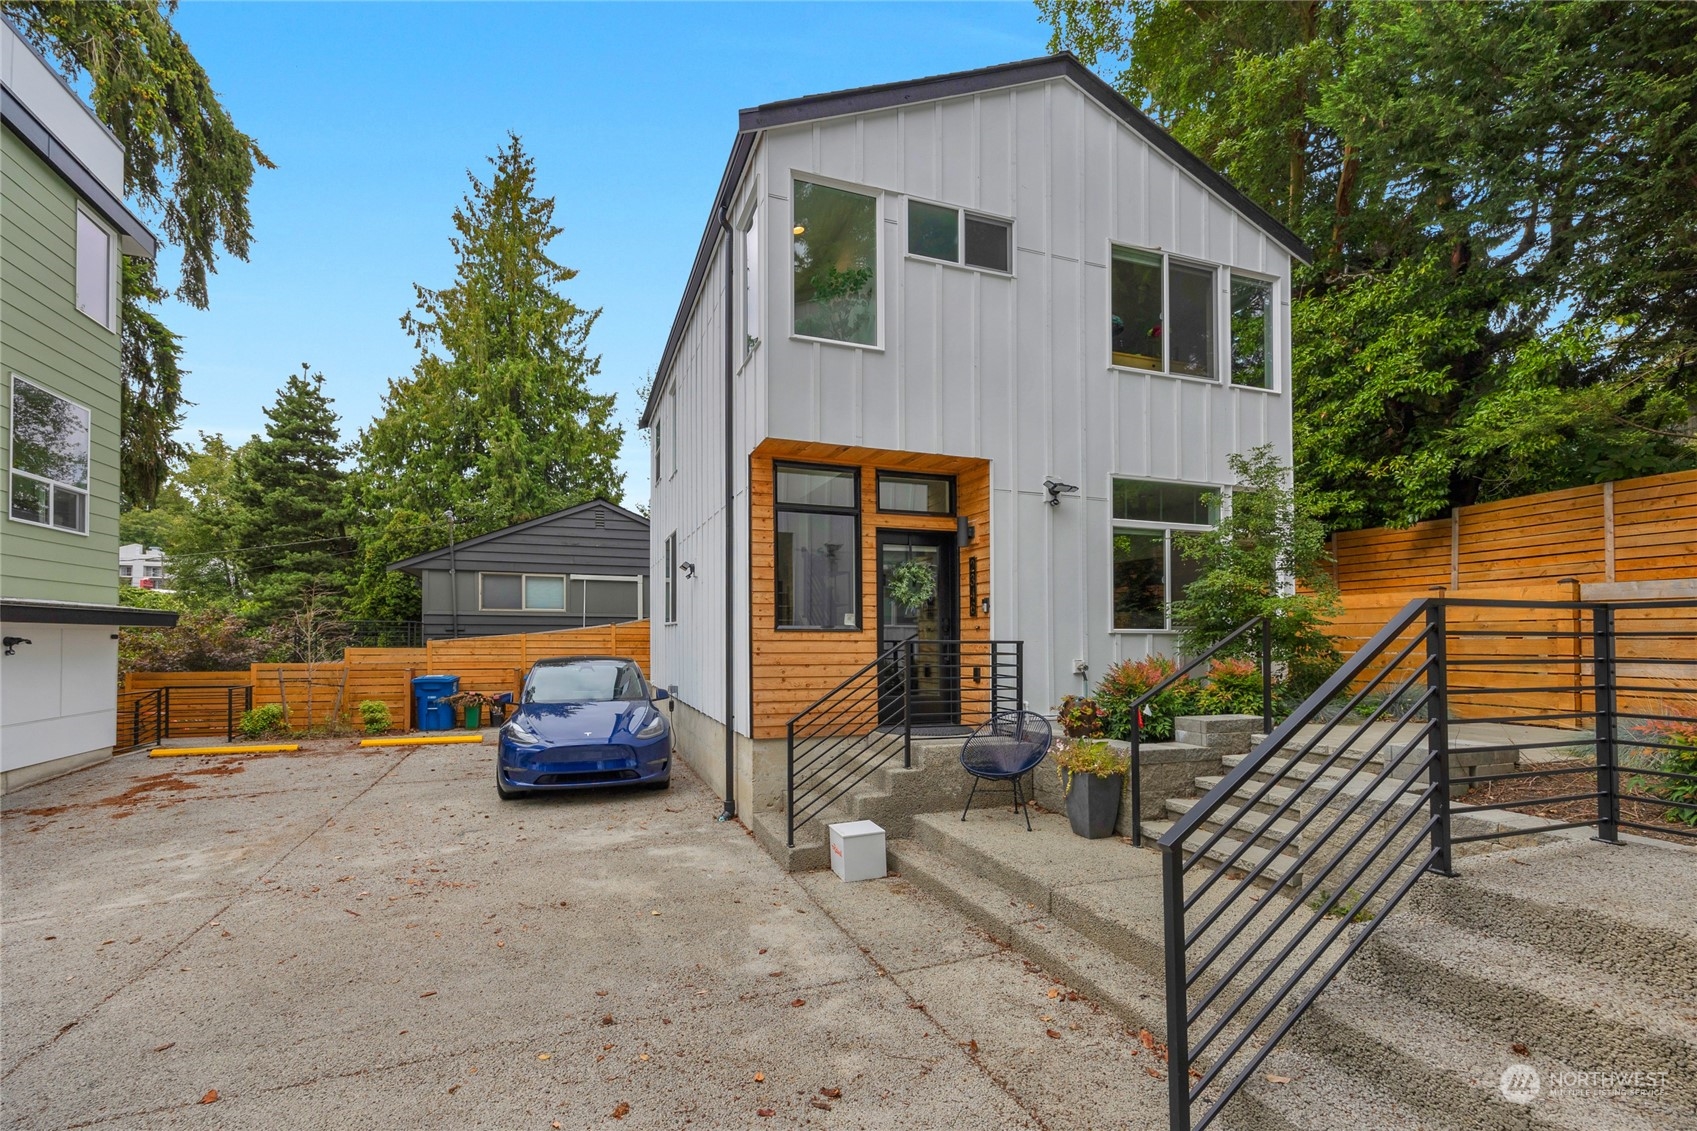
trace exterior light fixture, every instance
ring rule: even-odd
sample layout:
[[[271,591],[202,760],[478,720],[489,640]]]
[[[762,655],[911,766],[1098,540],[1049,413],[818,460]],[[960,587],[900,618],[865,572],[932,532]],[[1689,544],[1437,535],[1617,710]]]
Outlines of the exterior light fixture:
[[[792,228],[792,235],[798,237],[803,236],[806,232],[806,226],[798,224]]]
[[[692,579],[695,577],[696,567],[694,563],[686,561],[679,564],[679,568],[687,579]]]
[[[1044,502],[1051,507],[1058,507],[1061,495],[1067,495],[1076,494],[1079,489],[1076,485],[1072,485],[1061,482],[1050,477],[1045,479],[1044,484],[1048,497]]]

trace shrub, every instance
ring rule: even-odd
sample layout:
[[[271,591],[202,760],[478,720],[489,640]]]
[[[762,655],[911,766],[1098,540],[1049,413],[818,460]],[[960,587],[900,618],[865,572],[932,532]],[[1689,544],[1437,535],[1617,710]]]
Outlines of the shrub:
[[[1097,687],[1095,697],[1106,716],[1107,737],[1123,740],[1130,739],[1133,722],[1132,702],[1172,674],[1176,666],[1172,660],[1158,656],[1139,661],[1123,661],[1110,668]],[[1174,734],[1174,719],[1181,715],[1198,713],[1203,689],[1185,677],[1144,706],[1141,733],[1144,738],[1153,741],[1170,741]]]
[[[375,700],[365,700],[358,703],[357,708],[365,732],[374,735],[388,731],[392,725],[392,719],[387,703]]]
[[[1076,774],[1094,774],[1102,776],[1123,775],[1129,771],[1129,753],[1115,747],[1105,740],[1085,738],[1063,741],[1056,744],[1052,755],[1063,791],[1070,790],[1072,776]]]
[[[1063,698],[1057,716],[1064,734],[1069,737],[1093,737],[1103,734],[1107,718],[1106,711],[1092,698],[1068,695]]]
[[[1666,745],[1642,749],[1651,768],[1668,773],[1697,776],[1697,719],[1652,721],[1636,729],[1632,735],[1640,740]],[[1638,792],[1651,794],[1673,803],[1665,812],[1666,820],[1697,828],[1697,781],[1640,774],[1631,781],[1630,788]]]
[[[1256,663],[1242,658],[1213,661],[1207,675],[1207,686],[1200,695],[1200,711],[1206,714],[1260,714],[1262,707],[1262,676]]]
[[[285,717],[283,705],[274,703],[261,705],[244,712],[237,727],[244,737],[257,738],[281,732],[285,729]]]

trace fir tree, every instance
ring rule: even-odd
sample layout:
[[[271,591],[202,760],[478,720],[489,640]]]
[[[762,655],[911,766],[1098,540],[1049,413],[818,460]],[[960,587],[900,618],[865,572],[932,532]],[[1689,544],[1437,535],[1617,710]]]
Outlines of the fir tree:
[[[305,364],[301,374],[291,375],[266,413],[266,433],[243,447],[237,459],[231,493],[234,504],[230,533],[238,569],[246,581],[254,613],[262,622],[275,623],[299,610],[307,594],[334,608],[345,588],[345,576],[352,547],[347,531],[348,491],[340,463],[348,452],[339,437],[338,420],[319,374],[307,374]]]
[[[416,585],[386,571],[387,563],[446,543],[446,509],[456,512],[460,537],[473,536],[600,496],[621,500],[624,476],[615,469],[624,434],[615,417],[615,396],[589,390],[601,362],[587,351],[587,338],[600,312],[582,309],[560,291],[578,273],[551,257],[549,247],[563,230],[553,222],[554,200],[536,195],[536,167],[515,135],[491,159],[493,173],[487,184],[468,174],[471,189],[453,216],[456,277],[447,289],[416,287],[417,307],[401,319],[420,353],[411,376],[391,381],[381,416],[361,435],[358,491],[366,521],[362,534],[356,602],[361,614],[388,620],[417,609]]]

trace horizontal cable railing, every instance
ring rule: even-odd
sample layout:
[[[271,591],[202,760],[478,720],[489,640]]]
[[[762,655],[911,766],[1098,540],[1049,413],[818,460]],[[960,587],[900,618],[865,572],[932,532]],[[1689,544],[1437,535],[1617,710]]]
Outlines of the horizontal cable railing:
[[[1170,1127],[1175,1131],[1206,1128],[1424,873],[1453,874],[1454,845],[1590,826],[1601,841],[1618,843],[1622,828],[1675,838],[1697,837],[1697,600],[1602,603],[1433,598],[1409,603],[1162,836]]]
[[[143,690],[127,690],[118,692],[116,719],[115,752],[122,752],[143,746],[158,744],[165,736],[164,689],[154,688]]]
[[[911,766],[914,733],[964,733],[985,723],[997,712],[1018,709],[1023,703],[1023,645],[1018,641],[908,640],[891,646],[796,715],[787,723],[787,844],[793,848],[797,830],[829,808],[882,767],[900,758],[904,767]]]

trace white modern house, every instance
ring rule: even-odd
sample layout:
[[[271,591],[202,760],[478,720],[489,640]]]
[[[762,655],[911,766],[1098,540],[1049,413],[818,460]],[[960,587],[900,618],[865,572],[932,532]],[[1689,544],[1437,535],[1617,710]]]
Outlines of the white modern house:
[[[118,573],[120,585],[157,589],[165,592],[170,589],[166,558],[163,550],[157,547],[150,547],[140,543],[128,543],[120,546],[118,553]]]
[[[1266,443],[1288,460],[1291,446],[1289,303],[1293,263],[1311,258],[1303,243],[1068,54],[776,103],[745,110],[641,421],[652,439],[653,681],[673,691],[680,752],[746,816],[782,798],[786,727],[795,714],[907,639],[957,641],[954,676],[908,693],[958,702],[981,673],[968,656],[973,642],[1019,642],[1023,704],[1045,714],[1115,661],[1172,650],[1168,603],[1186,583],[1171,537],[1215,520],[1205,496],[1230,492],[1228,457]],[[919,599],[907,587],[916,574],[935,582]]]
[[[124,152],[116,139],[54,71],[9,25],[0,20],[0,378],[0,438],[7,477],[7,504],[0,522],[0,614],[5,642],[0,657],[0,792],[108,757],[117,734],[117,636],[120,625],[172,625],[177,614],[118,604],[120,404],[120,255],[153,257],[156,240],[123,203]]]

